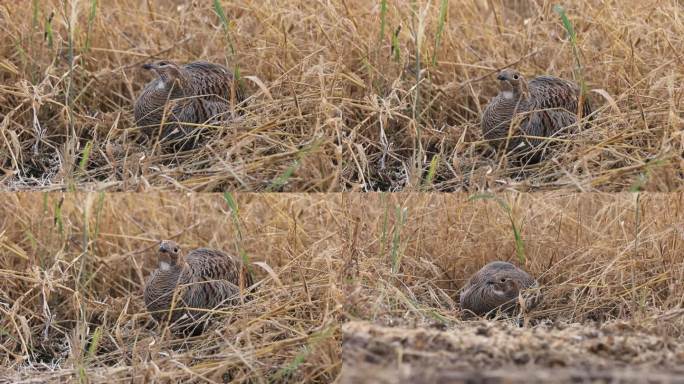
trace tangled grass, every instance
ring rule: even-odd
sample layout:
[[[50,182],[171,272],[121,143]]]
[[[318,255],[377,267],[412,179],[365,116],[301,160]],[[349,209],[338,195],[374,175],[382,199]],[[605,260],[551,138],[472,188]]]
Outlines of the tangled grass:
[[[0,291],[0,365],[7,368],[0,377],[15,382],[111,382],[115,380],[169,382],[330,382],[340,369],[338,302],[341,296],[335,278],[341,264],[335,257],[336,238],[329,235],[334,224],[332,213],[341,208],[327,200],[313,201],[304,195],[281,199],[274,196],[251,196],[136,194],[32,194],[11,194],[0,202],[1,212],[15,212],[0,223],[0,276],[4,282]],[[202,335],[183,338],[175,335],[165,327],[155,327],[141,299],[144,278],[157,266],[156,248],[161,238],[173,238],[187,250],[202,246],[212,247],[245,257],[254,273],[257,290],[253,300],[232,308],[215,310],[212,326]]]
[[[405,1],[239,1],[35,0],[28,2],[5,2],[0,7],[0,183],[4,189],[156,191],[160,190],[223,191],[423,191],[570,190],[575,191],[676,190],[682,187],[684,63],[684,11],[680,1],[564,1],[564,14],[549,0]],[[528,76],[547,73],[584,82],[599,111],[594,126],[560,142],[561,148],[543,163],[523,169],[494,155],[480,134],[479,121],[484,104],[498,92],[494,72],[512,65]],[[155,143],[142,141],[132,119],[132,102],[148,79],[139,65],[159,57],[184,62],[201,59],[224,64],[239,71],[241,81],[252,96],[238,108],[242,114],[240,119],[213,127],[205,145],[182,153],[160,153]]]
[[[467,328],[471,322],[461,320],[457,302],[458,291],[472,273],[490,260],[507,260],[522,266],[540,281],[544,302],[525,319],[525,326],[551,322],[593,327],[621,321],[647,334],[681,344],[684,330],[684,256],[681,245],[684,234],[683,194],[568,194],[560,191],[539,194],[503,194],[496,197],[456,194],[184,194],[172,193],[124,194],[10,194],[0,201],[0,212],[12,212],[0,220],[0,338],[1,358],[8,380],[21,382],[182,380],[219,382],[230,379],[240,382],[331,382],[342,369],[340,324],[357,320],[385,324]],[[203,335],[182,339],[154,326],[141,300],[143,278],[157,265],[154,248],[162,237],[175,239],[186,249],[207,245],[246,257],[255,273],[258,289],[253,301],[215,313],[217,319]]]

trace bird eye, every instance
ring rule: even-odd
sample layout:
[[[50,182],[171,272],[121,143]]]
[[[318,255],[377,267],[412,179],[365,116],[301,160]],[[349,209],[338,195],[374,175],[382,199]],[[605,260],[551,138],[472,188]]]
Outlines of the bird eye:
[[[174,253],[177,253],[178,252],[178,248],[176,248],[178,247],[174,248]]]
[[[501,278],[500,281],[500,283],[504,283],[508,280],[505,278]]]
[[[168,65],[168,63],[163,61],[158,64],[160,66],[164,66]]]
[[[520,79],[519,78],[519,74],[518,76],[517,74],[512,77],[516,80]]]

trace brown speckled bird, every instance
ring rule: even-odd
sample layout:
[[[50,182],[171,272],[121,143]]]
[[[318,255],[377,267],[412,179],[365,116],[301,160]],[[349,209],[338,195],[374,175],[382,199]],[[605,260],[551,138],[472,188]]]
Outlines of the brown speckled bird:
[[[526,272],[508,262],[496,261],[487,264],[472,276],[460,293],[460,303],[462,311],[468,311],[478,316],[482,316],[495,313],[497,309],[508,314],[513,314],[517,309],[517,300],[520,292],[525,289],[537,287],[537,281]],[[539,295],[534,295],[525,301],[527,309],[531,309],[539,303]]]
[[[159,249],[160,261],[159,268],[153,271],[146,281],[144,292],[144,299],[147,309],[159,323],[167,319],[174,323],[186,315],[190,316],[190,321],[196,320],[203,315],[206,311],[193,311],[185,308],[209,309],[237,304],[240,300],[240,293],[246,293],[248,288],[253,285],[253,280],[247,269],[240,260],[214,249],[202,248],[194,250],[183,256],[180,247],[173,241],[166,240],[161,242]],[[169,312],[174,302],[173,308],[179,308],[172,312],[169,318]]]
[[[162,140],[181,141],[192,133],[197,132],[197,125],[208,123],[212,124],[226,119],[234,103],[239,103],[244,100],[244,96],[234,79],[233,73],[224,66],[200,61],[182,65],[167,60],[163,60],[143,65],[143,69],[155,71],[158,77],[146,85],[135,102],[134,111],[136,124],[149,138],[159,135]]]
[[[572,82],[551,76],[540,76],[528,81],[517,71],[512,69],[503,69],[496,78],[501,82],[501,92],[489,102],[484,111],[481,124],[483,136],[494,147],[498,149],[504,148],[508,151],[533,155],[538,160],[542,158],[544,138],[555,137],[569,133],[578,120],[580,88]],[[582,105],[581,118],[590,116],[593,110],[589,99],[585,97]],[[513,130],[509,139],[509,130],[512,125]],[[527,138],[522,136],[533,136],[542,138]],[[505,145],[508,138],[508,146]]]

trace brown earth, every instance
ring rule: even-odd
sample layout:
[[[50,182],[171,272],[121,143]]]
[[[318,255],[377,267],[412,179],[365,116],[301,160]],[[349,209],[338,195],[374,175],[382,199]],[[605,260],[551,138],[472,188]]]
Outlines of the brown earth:
[[[600,325],[566,324],[544,324],[523,328],[512,322],[475,321],[461,323],[443,330],[426,327],[390,327],[364,322],[351,322],[343,326],[343,365],[340,383],[447,383],[519,383],[542,382],[585,383],[684,383],[684,345],[671,338],[661,336],[625,322],[611,322]]]

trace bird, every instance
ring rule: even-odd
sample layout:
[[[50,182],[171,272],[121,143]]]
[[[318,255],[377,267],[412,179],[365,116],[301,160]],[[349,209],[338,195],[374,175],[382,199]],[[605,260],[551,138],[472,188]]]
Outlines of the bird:
[[[191,324],[199,320],[206,311],[190,310],[192,309],[208,309],[239,304],[241,297],[247,301],[251,298],[247,293],[253,284],[252,276],[242,261],[221,251],[208,248],[194,249],[184,256],[179,245],[172,240],[162,240],[158,249],[159,259],[159,267],[150,274],[145,283],[143,295],[147,310],[159,324],[168,319],[172,324],[184,319],[184,324]]]
[[[246,96],[238,85],[232,72],[224,66],[203,61],[196,61],[182,66],[166,59],[143,64],[142,69],[154,71],[158,76],[144,87],[134,103],[134,114],[136,126],[148,137],[160,136],[163,141],[179,142],[198,132],[198,124],[215,123],[224,119],[226,114],[232,111],[232,105],[242,102]],[[183,148],[190,147],[186,139]]]
[[[508,152],[527,155],[527,161],[536,162],[543,158],[545,138],[566,134],[572,126],[577,124],[578,117],[591,119],[593,110],[590,100],[585,96],[582,102],[581,116],[578,116],[580,100],[580,87],[573,82],[549,75],[538,76],[528,82],[521,73],[516,70],[508,68],[500,71],[497,77],[501,85],[501,92],[487,103],[482,116],[481,125],[483,137],[497,150],[504,149]],[[513,131],[509,137],[511,126]],[[523,136],[535,136],[533,138]]]
[[[517,299],[521,291],[539,286],[536,280],[526,272],[510,263],[501,261],[494,261],[486,265],[471,277],[460,293],[460,305],[465,314],[473,314],[479,316],[494,314],[498,310],[506,314],[511,315],[517,311]],[[532,295],[525,303],[526,309],[531,309],[538,305],[540,299],[538,295]]]

